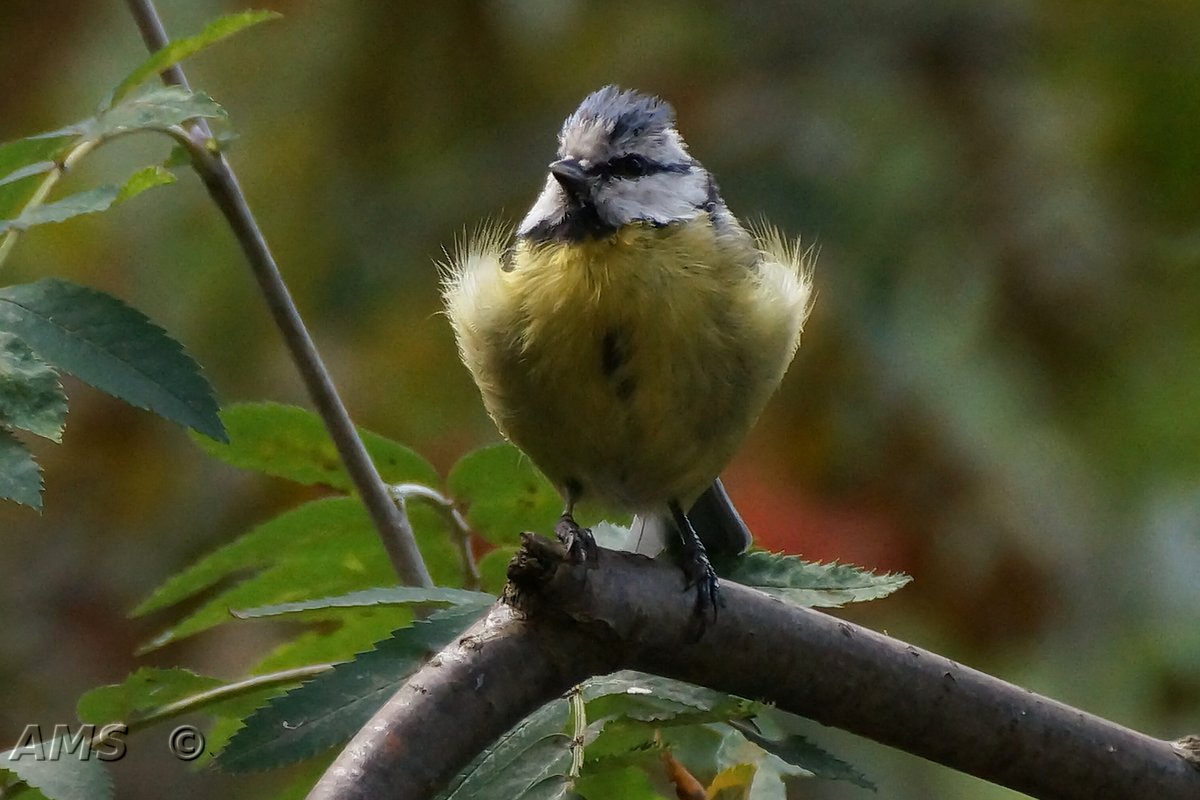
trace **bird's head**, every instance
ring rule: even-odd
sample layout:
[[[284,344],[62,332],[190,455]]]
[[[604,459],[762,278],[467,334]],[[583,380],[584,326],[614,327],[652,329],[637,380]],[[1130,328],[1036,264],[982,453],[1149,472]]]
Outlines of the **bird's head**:
[[[558,158],[549,165],[549,174],[539,197],[518,228],[518,235],[537,240],[555,239],[571,241],[606,236],[631,223],[666,225],[693,219],[719,202],[714,182],[700,163],[690,156],[674,124],[674,112],[670,105],[656,97],[608,86],[589,95],[565,121],[559,135]]]

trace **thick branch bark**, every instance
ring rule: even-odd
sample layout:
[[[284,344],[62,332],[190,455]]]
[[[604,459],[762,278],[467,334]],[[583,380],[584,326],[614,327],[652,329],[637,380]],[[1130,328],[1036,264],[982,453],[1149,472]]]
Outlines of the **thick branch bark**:
[[[741,696],[776,703],[780,708],[858,734],[1045,800],[1196,800],[1200,795],[1200,771],[1166,742],[1136,732],[975,671],[940,656],[824,614],[789,605],[742,586],[725,584],[726,605],[698,643],[688,639],[694,597],[681,589],[678,569],[631,554],[602,551],[598,569],[564,565],[559,546],[531,537],[511,568],[509,598],[418,672],[357,735],[310,794],[310,800],[357,800],[361,798],[426,798],[450,780],[474,756],[519,720],[585,677],[628,668],[684,680]]]

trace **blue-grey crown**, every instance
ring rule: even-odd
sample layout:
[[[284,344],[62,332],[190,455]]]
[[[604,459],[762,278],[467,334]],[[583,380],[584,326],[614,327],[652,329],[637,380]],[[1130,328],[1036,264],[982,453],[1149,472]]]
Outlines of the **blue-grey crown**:
[[[614,85],[608,85],[587,96],[575,111],[564,121],[563,132],[575,127],[592,122],[599,122],[607,127],[611,126],[611,140],[616,141],[628,135],[636,137],[646,133],[664,130],[674,124],[675,113],[671,105],[657,97],[630,90],[623,90]]]

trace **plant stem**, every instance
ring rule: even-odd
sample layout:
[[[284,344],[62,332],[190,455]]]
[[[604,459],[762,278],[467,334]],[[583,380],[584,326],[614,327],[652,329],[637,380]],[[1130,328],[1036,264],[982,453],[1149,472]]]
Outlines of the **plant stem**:
[[[577,684],[568,694],[573,733],[570,747],[571,753],[571,766],[567,776],[572,780],[578,779],[582,771],[584,760],[584,748],[587,731],[586,705],[582,696],[582,685]]]
[[[144,716],[132,716],[119,731],[123,734],[128,734],[166,719],[201,710],[208,705],[245,695],[264,688],[295,683],[328,672],[335,665],[328,663],[301,667],[255,676],[198,693],[146,712]],[[107,743],[116,731],[106,724],[87,744],[90,749],[95,750]],[[0,800],[4,798],[15,788],[28,785],[18,777],[14,782],[0,785]]]
[[[418,548],[406,513],[394,503],[362,443],[292,299],[263,234],[252,213],[236,177],[224,156],[212,146],[211,130],[203,120],[196,121],[191,129],[193,165],[212,197],[228,221],[245,254],[275,322],[281,332],[317,412],[321,416],[379,534],[400,580],[408,585],[431,586],[432,581]],[[154,53],[169,42],[152,0],[127,0],[127,5],[149,50]],[[163,72],[164,83],[190,88],[182,68],[177,64]]]
[[[68,152],[45,176],[18,216],[44,203],[50,192],[57,183],[78,160],[102,143],[104,139],[85,139]],[[13,247],[21,231],[13,227],[0,236],[0,266],[2,266]]]
[[[333,668],[333,664],[317,664],[255,676],[213,688],[148,711],[144,716],[135,716],[128,720],[128,731],[143,728],[163,720],[200,710],[209,705],[241,696],[264,688],[295,683],[327,672]]]
[[[462,565],[464,588],[478,591],[481,587],[481,577],[470,543],[471,531],[469,525],[452,501],[435,490],[421,484],[404,483],[391,486],[390,490],[395,500],[402,505],[409,497],[425,501],[439,511],[450,526],[455,545],[459,551]]]

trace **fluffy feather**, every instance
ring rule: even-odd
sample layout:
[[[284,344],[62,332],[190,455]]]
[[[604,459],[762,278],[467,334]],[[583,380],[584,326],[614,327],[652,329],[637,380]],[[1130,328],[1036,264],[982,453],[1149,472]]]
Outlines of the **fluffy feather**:
[[[749,263],[735,259],[710,224],[679,227],[628,226],[610,240],[577,244],[515,244],[511,270],[502,269],[507,245],[494,229],[475,236],[452,258],[444,285],[445,301],[463,359],[478,383],[487,409],[502,432],[528,454],[558,486],[576,481],[586,494],[637,512],[655,512],[673,498],[688,507],[716,476],[742,440],[782,378],[795,351],[811,299],[810,255],[768,228],[755,239]],[[605,336],[624,340],[622,362],[606,372],[604,361]]]
[[[679,521],[694,550],[689,575],[706,573],[698,602],[716,602],[716,579],[694,538],[727,551],[746,547],[749,535],[716,478],[774,393],[795,352],[812,297],[811,253],[764,224],[746,231],[726,208],[711,175],[690,154],[674,126],[674,110],[660,99],[607,86],[586,98],[560,131],[558,156],[539,196],[512,236],[502,227],[486,225],[462,243],[444,266],[443,294],[462,358],[478,384],[486,407],[503,434],[524,451],[563,492],[568,505],[585,496],[640,514],[646,547],[676,524],[663,522],[670,503],[693,512],[696,518]]]

